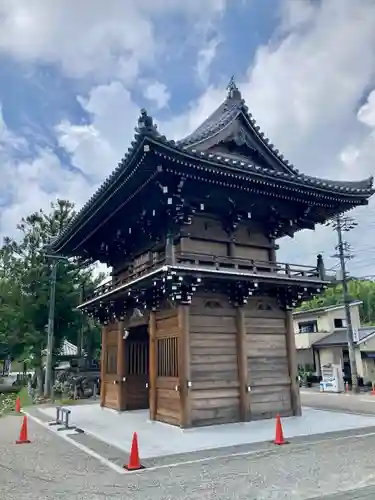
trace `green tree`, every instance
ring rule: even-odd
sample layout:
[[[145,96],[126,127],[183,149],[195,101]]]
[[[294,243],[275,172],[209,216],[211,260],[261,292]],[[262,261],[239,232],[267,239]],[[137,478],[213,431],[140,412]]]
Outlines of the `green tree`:
[[[51,210],[47,213],[42,210],[34,213],[23,219],[17,227],[19,234],[16,238],[6,238],[0,254],[2,265],[2,278],[4,282],[4,298],[8,292],[8,299],[2,299],[7,312],[0,326],[0,340],[10,343],[12,337],[18,339],[17,350],[24,349],[33,360],[37,371],[40,391],[42,387],[42,355],[47,343],[47,331],[51,267],[51,262],[45,255],[45,247],[51,239],[59,234],[75,215],[74,205],[65,199],[51,204]],[[91,343],[94,349],[99,338],[99,327],[75,308],[79,303],[82,288],[89,289],[95,287],[103,278],[103,274],[95,277],[93,265],[88,261],[70,259],[58,263],[56,285],[55,320],[55,334],[54,353],[58,352],[65,338],[77,345],[80,330],[92,338]],[[6,291],[6,282],[12,291]]]
[[[375,282],[369,280],[351,279],[348,282],[349,293],[351,300],[358,300],[363,302],[360,306],[360,314],[362,325],[375,325]],[[334,286],[327,288],[323,294],[301,305],[300,310],[308,310],[320,307],[324,307],[343,303],[343,291],[342,284],[339,283]]]

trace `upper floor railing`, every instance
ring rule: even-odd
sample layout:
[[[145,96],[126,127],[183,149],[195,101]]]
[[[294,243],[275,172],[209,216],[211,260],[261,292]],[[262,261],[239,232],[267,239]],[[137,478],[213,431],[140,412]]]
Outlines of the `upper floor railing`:
[[[208,254],[190,252],[176,251],[174,255],[174,265],[178,266],[182,266],[188,269],[202,271],[206,270],[227,271],[246,273],[250,275],[255,275],[273,277],[271,276],[289,278],[311,280],[332,281],[332,276],[323,275],[320,269],[316,266],[300,265],[268,261],[261,261],[250,259],[219,256],[215,256]],[[144,262],[130,270],[126,274],[115,280],[111,280],[95,289],[94,292],[84,297],[84,302],[95,298],[99,298],[103,295],[114,291],[122,286],[142,277],[153,271],[166,265],[166,260],[164,254],[159,258],[152,257],[149,261]]]
[[[188,252],[176,252],[175,256],[177,264],[186,265],[202,268],[208,268],[218,270],[231,270],[244,272],[248,272],[256,274],[263,273],[268,273],[287,276],[285,277],[300,277],[320,279],[318,268],[304,265],[298,265],[268,261],[261,261],[250,259],[219,256],[215,256],[207,254]]]

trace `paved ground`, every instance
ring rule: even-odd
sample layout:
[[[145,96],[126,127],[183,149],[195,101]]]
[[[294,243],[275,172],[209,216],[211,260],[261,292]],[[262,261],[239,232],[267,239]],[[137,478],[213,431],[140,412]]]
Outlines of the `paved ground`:
[[[215,449],[232,446],[270,441],[275,437],[275,419],[260,420],[244,423],[238,423],[183,430],[177,427],[158,422],[149,422],[149,410],[141,410],[119,413],[109,409],[97,405],[83,405],[68,407],[71,411],[71,422],[92,435],[127,452],[130,450],[133,432],[137,432],[143,459],[147,459],[175,454],[196,452],[200,450]],[[375,417],[363,416],[344,413],[336,413],[313,409],[303,409],[302,417],[291,417],[283,419],[284,433],[289,438],[299,436],[315,435],[319,433],[331,432],[375,426]],[[44,410],[51,420],[56,417],[56,409],[51,407]]]
[[[350,394],[320,393],[313,389],[311,390],[301,390],[301,399],[303,406],[327,410],[343,411],[367,415],[375,415],[375,397],[370,394],[372,393]]]
[[[230,500],[274,500],[278,499],[297,500],[317,499],[336,500],[368,500],[375,497],[375,428],[363,430],[363,436],[325,435],[323,440],[305,442],[301,439],[283,447],[276,447],[266,444],[237,456],[224,456],[204,461],[186,463],[178,466],[149,469],[139,473],[119,474],[50,431],[32,421],[28,422],[31,445],[15,445],[14,441],[18,436],[21,417],[7,417],[0,420],[0,500],[28,500],[33,497],[42,500],[101,500],[105,499],[172,500]],[[343,492],[356,489],[345,495],[330,496],[339,491]],[[97,452],[105,454],[112,451],[97,448]],[[115,455],[119,450],[112,450]]]

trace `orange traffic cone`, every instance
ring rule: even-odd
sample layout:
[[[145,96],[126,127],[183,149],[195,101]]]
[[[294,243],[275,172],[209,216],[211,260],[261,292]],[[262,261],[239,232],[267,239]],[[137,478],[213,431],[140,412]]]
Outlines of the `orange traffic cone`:
[[[129,464],[123,467],[129,471],[144,469],[140,462],[138,444],[138,439],[137,434],[138,433],[134,432],[132,442],[130,454]]]
[[[16,413],[20,413],[21,411],[21,403],[19,395],[16,400],[16,402],[15,409]]]
[[[283,445],[288,443],[284,440],[283,431],[281,420],[279,414],[277,414],[276,419],[276,433],[275,437],[274,444],[279,445]]]
[[[25,415],[23,419],[22,425],[21,427],[19,440],[16,441],[16,444],[27,444],[32,442],[28,439],[27,419],[27,416]]]
[[[372,383],[372,387],[371,394],[374,395],[375,395],[375,385],[373,381]]]

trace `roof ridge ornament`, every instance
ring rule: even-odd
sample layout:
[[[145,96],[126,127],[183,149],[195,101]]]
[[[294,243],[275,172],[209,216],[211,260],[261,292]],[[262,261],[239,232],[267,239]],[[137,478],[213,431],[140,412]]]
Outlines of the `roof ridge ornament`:
[[[157,128],[156,124],[153,123],[153,117],[149,116],[146,110],[147,109],[142,108],[140,111],[140,115],[138,119],[138,124],[137,131],[140,133],[148,133],[157,134]]]
[[[241,100],[242,98],[241,93],[236,85],[234,76],[232,75],[226,89],[227,89],[228,93],[227,97],[230,99],[237,99]]]

